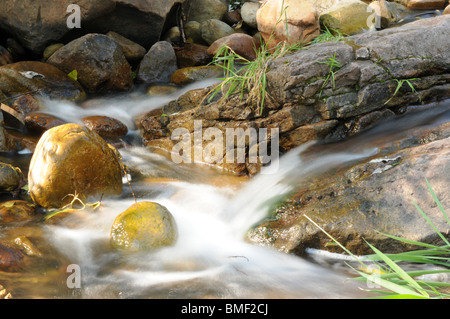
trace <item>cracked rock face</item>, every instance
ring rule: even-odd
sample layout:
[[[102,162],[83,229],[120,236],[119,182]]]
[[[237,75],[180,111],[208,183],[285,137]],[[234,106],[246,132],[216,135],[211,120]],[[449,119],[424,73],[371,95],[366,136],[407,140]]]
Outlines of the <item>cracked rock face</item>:
[[[323,140],[332,141],[341,140],[369,128],[382,120],[402,114],[408,107],[446,99],[450,96],[450,44],[447,31],[450,26],[450,15],[420,20],[400,27],[353,36],[339,42],[315,44],[287,56],[272,61],[267,72],[266,101],[262,116],[243,99],[236,95],[223,103],[205,98],[209,89],[190,92],[165,106],[159,113],[152,111],[136,121],[147,145],[170,152],[174,145],[171,136],[174,129],[184,127],[193,133],[193,120],[202,120],[204,130],[210,127],[222,129],[226,127],[278,128],[280,132],[280,150],[284,152],[312,140]],[[246,164],[226,167],[236,173],[252,174],[259,171],[260,164],[252,166]],[[333,68],[334,82],[330,80],[330,65],[333,61],[337,65]]]
[[[381,154],[362,163],[306,178],[300,181],[296,191],[275,208],[275,215],[257,226],[249,232],[248,239],[253,243],[273,247],[281,251],[303,255],[308,248],[322,249],[342,253],[341,247],[329,246],[330,239],[320,230],[304,217],[305,214],[323,228],[349,250],[360,255],[373,253],[365,244],[364,239],[384,252],[398,252],[411,248],[383,236],[379,232],[422,242],[435,243],[439,242],[439,238],[431,227],[426,227],[426,221],[414,205],[414,201],[429,217],[440,231],[447,235],[450,229],[429,191],[425,178],[427,178],[443,206],[448,208],[449,198],[447,189],[450,181],[450,177],[447,173],[450,165],[450,155],[449,146],[450,127],[447,123],[435,129],[423,131],[419,134],[412,134],[407,138],[391,141]],[[392,151],[394,145],[400,145],[403,149]]]

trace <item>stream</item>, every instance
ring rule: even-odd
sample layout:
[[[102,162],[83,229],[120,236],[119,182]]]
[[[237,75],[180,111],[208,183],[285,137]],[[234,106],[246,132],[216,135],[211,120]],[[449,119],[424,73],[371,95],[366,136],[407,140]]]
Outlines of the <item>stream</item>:
[[[360,298],[368,295],[361,289],[367,289],[366,283],[349,280],[352,276],[347,267],[341,263],[320,263],[245,242],[245,232],[266,217],[274,203],[294,189],[297,182],[310,174],[368,159],[380,153],[380,146],[386,144],[395,135],[406,135],[413,129],[434,127],[448,121],[450,116],[450,102],[445,100],[441,105],[400,120],[388,122],[374,130],[344,142],[317,146],[309,143],[280,156],[277,173],[273,174],[262,173],[251,178],[235,176],[204,165],[180,165],[161,155],[153,153],[141,145],[133,121],[134,116],[161,106],[195,86],[190,86],[174,95],[150,98],[140,95],[97,100],[94,108],[84,109],[72,103],[47,101],[47,112],[73,122],[81,122],[81,118],[88,115],[107,115],[120,120],[129,127],[128,141],[130,145],[120,149],[124,164],[139,175],[128,182],[124,180],[122,196],[114,198],[103,198],[100,210],[82,212],[67,217],[63,224],[39,223],[23,225],[3,226],[3,236],[14,233],[37,237],[45,257],[34,259],[26,268],[16,272],[0,272],[0,283],[11,290],[15,298],[237,298]],[[179,236],[177,243],[173,246],[154,251],[126,253],[115,250],[109,244],[111,226],[116,216],[136,201],[154,201],[167,207],[176,220]],[[9,162],[23,163],[25,172],[31,153],[24,150]],[[74,287],[68,284],[73,266],[80,270],[80,286]],[[195,87],[203,87],[210,83],[198,83]]]

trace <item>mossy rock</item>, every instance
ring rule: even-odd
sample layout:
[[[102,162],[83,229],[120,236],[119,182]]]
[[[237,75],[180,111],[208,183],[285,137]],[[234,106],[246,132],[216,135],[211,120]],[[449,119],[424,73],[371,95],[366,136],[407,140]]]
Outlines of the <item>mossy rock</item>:
[[[162,205],[152,202],[138,202],[116,217],[111,230],[111,243],[113,247],[132,251],[145,250],[150,250],[174,245],[178,237],[178,233],[175,221],[171,213]]]

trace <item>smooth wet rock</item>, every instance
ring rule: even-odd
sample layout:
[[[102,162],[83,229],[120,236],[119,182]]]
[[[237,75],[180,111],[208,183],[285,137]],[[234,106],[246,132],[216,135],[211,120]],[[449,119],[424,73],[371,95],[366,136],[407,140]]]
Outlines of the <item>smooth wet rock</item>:
[[[111,31],[106,34],[106,35],[112,39],[119,45],[120,45],[123,51],[125,58],[131,63],[139,61],[143,58],[146,53],[146,51],[144,47],[115,32]]]
[[[48,113],[36,112],[30,112],[25,117],[25,124],[26,128],[29,132],[38,134],[39,135],[43,134],[46,131],[50,129],[67,123],[66,121],[58,117]]]
[[[138,202],[116,217],[111,230],[111,245],[116,248],[134,251],[141,250],[151,250],[173,245],[176,243],[178,235],[176,223],[171,213],[163,206],[159,204],[151,202]]]
[[[187,67],[196,66],[206,65],[212,61],[212,55],[208,53],[208,46],[192,43],[186,43],[183,47],[175,48],[176,57],[177,57],[178,66],[181,68]]]
[[[412,9],[420,10],[431,9],[442,9],[445,7],[446,1],[442,0],[407,0],[406,3],[407,8]]]
[[[68,74],[76,69],[78,76],[78,82],[84,87],[86,91],[93,93],[101,93],[117,91],[128,91],[133,85],[131,68],[123,53],[122,47],[109,37],[101,34],[88,34],[70,42],[58,50],[46,61]]]
[[[26,115],[30,113],[38,111],[41,107],[41,103],[33,96],[28,94],[27,95],[23,95],[17,99],[9,106],[3,103],[0,108],[3,114],[3,120],[5,127],[12,128],[20,128],[15,125],[18,120],[22,124],[24,124],[24,120]]]
[[[249,26],[256,29],[257,27],[257,21],[256,16],[257,12],[261,5],[259,2],[245,2],[242,6],[240,12],[243,21]]]
[[[17,98],[12,104],[11,107],[25,116],[29,113],[38,111],[42,106],[40,102],[32,95],[31,94],[27,94]]]
[[[219,67],[206,65],[208,66],[201,66],[181,68],[174,72],[170,79],[170,82],[176,84],[181,84],[179,85],[191,83],[197,81],[213,78],[218,78],[223,76],[223,70]]]
[[[201,35],[201,31],[200,29],[201,25],[199,22],[195,21],[188,21],[184,26],[184,30],[188,43],[190,40],[190,42],[198,44],[206,44]]]
[[[216,19],[221,20],[224,14],[228,11],[228,7],[226,1],[220,0],[190,0],[190,9],[188,15],[188,21],[196,21],[200,23],[207,20],[212,19]]]
[[[407,11],[406,7],[398,3],[385,1],[386,0],[378,0],[370,3],[369,6],[374,11],[372,12],[376,14],[376,18],[372,21],[376,28],[386,28],[395,23],[398,22],[407,15],[408,9]]]
[[[35,205],[27,201],[21,200],[13,200],[1,203],[0,204],[0,222],[5,223],[16,222],[29,221],[35,219],[38,215],[35,208]]]
[[[43,55],[44,60],[48,60],[48,58],[52,55],[58,50],[64,46],[64,44],[62,43],[57,43],[49,46],[44,50]]]
[[[450,5],[447,5],[443,12],[444,16],[446,14],[450,14]]]
[[[346,35],[351,35],[363,32],[363,30],[368,30],[370,27],[367,22],[369,17],[372,13],[368,9],[368,5],[360,0],[346,0],[338,3],[322,13],[319,18],[320,24],[332,29],[337,30]]]
[[[185,7],[189,1],[183,0],[147,0],[143,1],[129,0],[114,0],[115,6],[113,11],[103,15],[91,22],[86,24],[86,28],[90,29],[94,32],[106,34],[111,31],[118,33],[124,37],[142,46],[147,50],[155,43],[161,39],[163,33],[167,28],[177,24],[177,15],[180,11],[187,12]]]
[[[181,32],[179,27],[177,26],[175,26],[171,28],[162,36],[162,40],[166,41],[173,44],[173,45],[180,44],[182,41]]]
[[[25,122],[25,118],[27,114],[38,111],[41,107],[41,103],[33,96],[29,94],[18,97],[13,103],[12,103],[10,107],[4,104],[0,107],[2,111],[3,115],[3,121],[6,127],[11,128],[19,129],[23,129]]]
[[[106,116],[91,116],[85,117],[82,120],[85,126],[98,134],[106,140],[114,140],[125,136],[128,132],[127,126],[117,119]]]
[[[45,208],[60,208],[70,203],[75,194],[85,203],[92,198],[97,201],[103,196],[119,195],[122,191],[122,171],[120,161],[115,151],[96,133],[83,126],[76,124],[65,124],[53,128],[45,132],[40,139],[31,159],[28,176],[29,190],[31,197],[35,203]]]
[[[178,68],[176,54],[171,44],[166,41],[159,41],[152,46],[140,63],[137,74],[137,79],[142,82],[146,83],[169,82],[171,76]]]
[[[242,17],[240,13],[240,10],[232,10],[234,11],[229,11],[223,16],[222,21],[226,22],[228,24],[233,27],[237,25],[238,23],[242,21]]]
[[[215,41],[221,38],[232,34],[235,32],[234,29],[224,22],[216,19],[210,19],[201,23],[200,29],[201,31],[201,35],[204,41],[210,45]]]
[[[3,242],[0,242],[0,271],[13,272],[19,268],[24,258],[23,254],[19,249],[12,246]]]
[[[16,190],[20,185],[22,178],[22,173],[20,169],[9,164],[4,163],[0,162],[0,191],[6,192],[10,192]]]
[[[270,0],[262,4],[257,13],[257,26],[269,49],[274,47],[281,42],[286,42],[291,45],[299,42],[307,44],[320,34],[318,15],[318,11],[312,3],[306,0],[297,1],[295,0]],[[286,26],[285,17],[287,17],[287,29]]]
[[[210,45],[207,52],[213,56],[217,54],[222,47],[226,46],[242,57],[250,61],[256,60],[257,53],[261,46],[261,43],[251,36],[246,34],[239,33],[235,33],[225,37],[220,38]]]
[[[150,96],[155,96],[168,95],[174,93],[179,89],[177,86],[171,85],[152,85],[146,90],[146,94]]]
[[[9,97],[31,92],[38,95],[53,99],[61,99],[75,101],[81,101],[85,99],[86,95],[85,91],[79,83],[68,76],[67,74],[51,64],[33,61],[23,61],[5,65],[0,68],[0,90]]]

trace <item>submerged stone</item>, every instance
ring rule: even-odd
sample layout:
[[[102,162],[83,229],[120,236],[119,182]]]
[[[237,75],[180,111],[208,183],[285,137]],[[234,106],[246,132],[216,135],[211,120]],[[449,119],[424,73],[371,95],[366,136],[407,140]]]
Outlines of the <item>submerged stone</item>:
[[[111,229],[111,243],[113,247],[134,251],[141,250],[155,249],[172,245],[176,242],[178,235],[176,224],[172,214],[163,206],[159,204],[151,202],[138,202],[130,207],[116,218]]]

